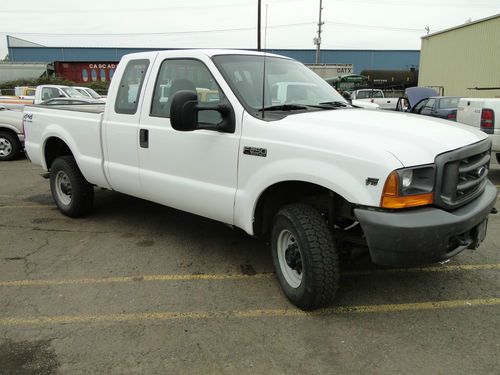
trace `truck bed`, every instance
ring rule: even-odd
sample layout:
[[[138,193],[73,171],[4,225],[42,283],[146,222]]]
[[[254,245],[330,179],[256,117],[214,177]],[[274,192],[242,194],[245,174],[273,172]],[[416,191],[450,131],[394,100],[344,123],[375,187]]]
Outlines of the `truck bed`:
[[[44,146],[47,139],[58,139],[67,145],[77,160],[81,172],[90,183],[103,187],[109,187],[104,173],[103,166],[102,122],[105,104],[75,104],[73,105],[35,105],[25,106],[24,113],[26,134],[30,135],[30,140],[25,143],[25,148],[32,162],[41,165],[46,171],[49,167],[44,162]]]
[[[59,105],[30,105],[30,107],[34,107],[50,109],[54,109],[72,111],[78,112],[95,113],[99,114],[104,112],[105,104],[73,104],[69,105],[65,104]]]

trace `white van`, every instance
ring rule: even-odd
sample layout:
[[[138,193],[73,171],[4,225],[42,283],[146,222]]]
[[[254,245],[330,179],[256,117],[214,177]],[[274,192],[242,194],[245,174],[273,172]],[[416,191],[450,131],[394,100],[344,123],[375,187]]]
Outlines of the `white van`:
[[[459,103],[457,113],[457,122],[480,128],[483,132],[487,133],[492,141],[492,152],[496,154],[497,161],[500,163],[500,98],[462,98]]]

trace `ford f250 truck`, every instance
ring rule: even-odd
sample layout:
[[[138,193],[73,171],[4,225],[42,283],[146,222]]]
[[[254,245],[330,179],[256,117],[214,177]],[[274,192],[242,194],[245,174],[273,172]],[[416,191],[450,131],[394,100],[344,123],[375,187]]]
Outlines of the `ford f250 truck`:
[[[63,214],[74,217],[87,214],[92,207],[94,186],[117,191],[216,220],[242,229],[250,235],[268,238],[279,283],[288,299],[301,309],[312,309],[330,304],[339,285],[339,256],[362,245],[368,249],[373,263],[392,266],[413,266],[445,260],[468,248],[476,249],[485,237],[488,217],[496,201],[497,190],[487,177],[490,160],[491,143],[483,132],[468,126],[407,114],[353,108],[327,83],[299,62],[282,56],[245,51],[215,50],[183,50],[139,53],[123,56],[113,79],[106,104],[52,107],[26,106],[24,116],[27,153],[32,162],[42,167],[50,178],[50,188],[56,205]],[[284,82],[302,83],[308,86],[307,94],[296,93],[286,98],[273,97],[273,86]]]

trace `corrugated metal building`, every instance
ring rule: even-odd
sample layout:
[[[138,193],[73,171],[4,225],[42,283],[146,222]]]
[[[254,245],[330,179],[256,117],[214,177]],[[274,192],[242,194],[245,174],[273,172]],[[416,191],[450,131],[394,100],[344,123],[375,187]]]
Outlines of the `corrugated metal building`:
[[[500,97],[500,14],[465,24],[422,37],[422,42],[420,60],[419,86],[440,86],[444,88],[444,95],[468,96],[473,97]]]
[[[112,62],[118,62],[123,55],[130,53],[157,50],[163,48],[104,48],[70,47],[47,47],[7,35],[7,43],[10,61],[17,62],[85,62],[89,63]],[[321,64],[353,64],[355,74],[359,74],[363,70],[367,69],[390,70],[407,70],[418,67],[420,52],[416,50],[321,50]],[[314,64],[316,50],[312,49],[269,49],[268,52],[279,54],[294,58],[306,64]]]

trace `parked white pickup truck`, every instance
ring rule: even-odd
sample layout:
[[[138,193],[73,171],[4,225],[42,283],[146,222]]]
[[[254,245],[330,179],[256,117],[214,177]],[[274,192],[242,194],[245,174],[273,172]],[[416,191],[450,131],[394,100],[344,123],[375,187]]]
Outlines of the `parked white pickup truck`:
[[[281,56],[243,51],[217,50],[183,50],[139,53],[124,56],[117,68],[105,106],[25,107],[26,150],[31,161],[49,172],[52,195],[60,211],[75,218],[90,212],[95,186],[115,190],[239,227],[251,235],[270,238],[272,257],[280,284],[288,299],[303,310],[330,304],[339,283],[339,256],[358,246],[368,247],[373,263],[395,266],[417,265],[445,260],[468,248],[475,249],[485,237],[488,216],[496,201],[498,191],[487,178],[491,143],[483,132],[464,125],[406,114],[352,108],[331,86],[299,62]],[[317,86],[306,98],[289,98],[278,104],[270,87],[279,82],[301,82]]]
[[[383,91],[379,89],[360,89],[352,92],[351,95],[351,99],[353,100],[370,102],[371,103],[378,104],[380,107],[380,109],[391,110],[396,110],[396,106],[399,98],[386,98]]]
[[[85,100],[97,103],[103,103],[104,101],[99,98],[88,97],[91,95],[89,94],[83,93],[78,90],[79,88],[75,87],[59,85],[40,85],[36,87],[35,95],[34,104],[40,104],[49,100],[57,98],[69,98]]]
[[[496,154],[496,158],[499,164],[500,162],[500,98],[461,98],[458,105],[457,112],[457,122],[458,122],[480,128],[483,132],[487,133],[492,141],[492,152]]]
[[[18,156],[22,149],[24,144],[24,135],[22,127],[23,106],[18,104],[14,105],[0,104],[0,161],[8,161],[12,160],[17,156]]]

